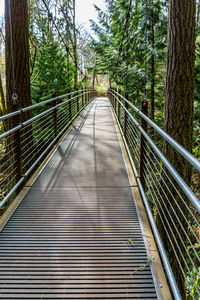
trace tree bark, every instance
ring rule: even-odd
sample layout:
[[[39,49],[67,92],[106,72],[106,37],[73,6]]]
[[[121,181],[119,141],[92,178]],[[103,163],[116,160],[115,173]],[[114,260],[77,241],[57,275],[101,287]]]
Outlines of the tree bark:
[[[197,27],[199,25],[200,13],[200,0],[198,1],[197,10]]]
[[[29,28],[28,5],[28,0],[10,0],[11,16],[9,10],[9,0],[5,0],[6,43],[6,93],[7,111],[10,113],[20,108],[23,108],[31,105],[30,80],[30,64],[29,41]],[[21,159],[20,155],[21,151],[22,139],[20,142],[20,133],[18,130],[12,138],[11,142],[13,148],[10,152],[14,161],[14,167],[17,171],[16,181],[18,181],[21,175]],[[8,129],[15,127],[20,123],[30,118],[31,113],[29,111],[18,116],[10,118],[8,121]],[[12,67],[14,68],[14,74],[16,90],[18,97],[17,103],[15,106],[12,100],[13,90],[13,76]],[[32,136],[31,125],[23,130],[29,134],[27,141],[27,136],[25,133],[26,143],[31,147]],[[14,67],[12,64],[11,42],[13,46],[13,53]],[[9,21],[11,17],[12,37],[11,36]]]
[[[12,35],[14,58],[14,66],[15,74],[16,86],[18,97],[18,107],[21,108],[31,105],[30,80],[30,64],[29,41],[29,30],[28,7],[28,0],[10,0],[11,5],[12,27]],[[9,11],[8,4],[9,0],[5,0],[5,5],[6,31],[6,72],[7,100],[8,112],[11,112],[16,109],[12,104],[11,101],[13,89],[12,66],[11,57],[11,45],[10,43],[11,39],[9,23]],[[26,113],[24,118],[28,118],[28,113]]]
[[[196,5],[195,0],[169,0],[168,40],[167,59],[166,89],[165,102],[165,106],[164,125],[165,131],[190,152],[192,151],[193,105],[194,77],[194,65],[195,43],[195,17]],[[162,224],[161,219],[165,219],[172,217],[176,223],[176,227],[186,245],[186,239],[182,230],[168,203],[168,210],[164,209],[160,219],[158,216],[157,222],[165,247],[168,252],[172,268],[183,299],[185,299],[185,281],[173,249],[171,244],[167,236],[167,233]],[[191,173],[191,166],[166,142],[163,149],[165,155],[185,181],[190,185]],[[180,237],[178,237],[178,233],[174,230],[174,234],[175,238],[172,238],[169,227],[165,224],[175,250],[178,254],[183,269],[185,264],[179,254],[178,246],[175,242],[177,240],[181,247]],[[187,219],[188,211],[180,198],[175,191],[174,196]],[[177,211],[174,201],[166,190],[167,198]],[[181,224],[187,229],[183,216],[177,212]],[[163,173],[163,177],[168,185],[168,180]],[[183,256],[185,251],[182,249]],[[182,192],[177,187],[180,193]],[[172,229],[174,228],[172,224]]]
[[[195,9],[196,7],[195,0],[169,0],[169,14],[168,37],[167,67],[166,84],[165,109],[165,115],[164,126],[166,131],[178,142],[190,152],[192,151],[193,105],[194,79],[194,66],[195,44]],[[179,172],[188,183],[190,182],[190,169],[182,161],[178,155],[171,151],[168,151],[169,147],[165,146],[165,153],[170,159],[176,167]]]

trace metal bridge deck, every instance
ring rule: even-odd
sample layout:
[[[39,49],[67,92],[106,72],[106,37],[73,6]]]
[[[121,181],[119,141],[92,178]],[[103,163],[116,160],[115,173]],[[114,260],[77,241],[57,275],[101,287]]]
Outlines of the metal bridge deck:
[[[126,169],[107,98],[98,98],[93,101],[82,114],[70,132],[65,138],[9,221],[0,234],[0,299],[157,299],[152,276],[147,260],[147,255],[135,205],[133,199]],[[129,242],[131,238],[133,245]]]

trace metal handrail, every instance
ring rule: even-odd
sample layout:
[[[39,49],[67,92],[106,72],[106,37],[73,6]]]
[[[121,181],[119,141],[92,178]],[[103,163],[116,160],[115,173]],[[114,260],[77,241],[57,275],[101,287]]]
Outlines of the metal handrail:
[[[154,220],[153,214],[152,213],[147,199],[142,185],[141,180],[136,168],[130,152],[129,148],[122,130],[118,120],[116,114],[115,115],[116,118],[126,149],[129,157],[136,179],[141,195],[143,200],[152,229],[162,258],[169,281],[172,288],[175,299],[181,299],[180,293],[176,283],[172,269],[164,247],[158,230]]]
[[[60,136],[64,134],[64,133],[80,113],[88,104],[94,97],[95,93],[94,89],[85,89],[83,90],[75,91],[56,97],[47,100],[31,106],[21,109],[9,114],[0,117],[0,121],[8,120],[8,119],[19,115],[54,101],[64,99],[67,97],[68,99],[60,103],[56,104],[35,116],[19,124],[15,127],[7,131],[0,135],[1,147],[4,143],[2,142],[6,139],[6,143],[9,143],[11,137],[21,132],[24,134],[28,142],[29,135],[29,131],[26,133],[28,126],[32,126],[33,124],[37,124],[37,129],[39,132],[38,125],[39,124],[40,131],[45,127],[43,119],[48,120],[46,121],[52,120],[53,121],[51,130],[55,130],[54,126],[56,126],[54,117],[49,113],[54,111],[56,115],[59,110],[59,108],[67,104],[68,109],[66,117],[61,111],[61,119],[60,117],[56,120],[60,122],[60,132],[56,132],[56,136],[48,143],[41,153],[36,149],[31,149],[31,151],[39,152],[32,164],[26,168],[24,174],[21,175],[19,179],[8,191],[8,192],[0,203],[0,208],[2,208],[6,203],[19,188],[25,180],[31,173],[44,156],[52,147]],[[20,143],[24,142],[22,138],[22,141],[13,141],[18,145],[15,147],[21,147],[24,149]],[[11,154],[11,160],[15,159],[14,160],[14,165],[16,162],[16,157]],[[81,105],[79,106],[78,102],[79,97],[82,97]],[[41,138],[46,138],[46,134],[45,132]],[[13,170],[9,176],[14,175]],[[19,161],[19,169],[20,167],[21,161]],[[13,167],[8,167],[12,170]],[[68,110],[71,109],[71,112]],[[37,137],[36,140],[37,143]]]
[[[149,118],[139,109],[135,106],[129,101],[124,97],[121,95],[116,91],[112,89],[110,90],[113,94],[114,93],[124,100],[131,108],[133,108],[136,113],[144,119],[146,120],[149,125],[150,125],[174,148],[193,166],[199,173],[200,171],[200,162],[189,152],[175,140],[168,134],[163,130]]]
[[[73,94],[83,92],[82,94],[79,94],[75,97],[79,97],[84,94],[93,91],[92,89],[81,89],[83,90],[75,91],[59,96],[57,96],[53,98],[51,98],[42,102],[40,102],[34,105],[21,109],[21,112],[25,112],[33,109],[55,101],[58,100],[68,97],[70,95],[74,96],[73,95]],[[75,98],[70,98],[70,100],[74,99]]]
[[[182,190],[186,195],[190,201],[194,206],[198,212],[199,214],[200,212],[200,202],[199,200],[188,185],[185,182],[172,165],[166,158],[153,141],[143,129],[141,125],[135,120],[129,111],[119,99],[118,100],[118,101],[123,108],[127,113],[132,120],[138,128],[142,134],[152,147],[156,153],[160,158],[163,163],[166,167],[172,176],[176,181]],[[110,92],[114,97],[114,95],[110,90]],[[128,101],[127,101],[127,102],[131,103]]]
[[[12,117],[20,114],[24,112],[26,112],[38,107],[42,106],[51,102],[65,98],[70,95],[76,93],[85,92],[76,96],[80,96],[79,97],[83,94],[88,93],[94,91],[93,89],[82,89],[84,90],[75,91],[59,96],[54,97],[44,101],[38,103],[21,109],[19,109],[11,113],[1,116],[0,117],[0,121],[2,121]]]
[[[191,225],[200,226],[196,213],[200,215],[200,201],[192,190],[178,173],[147,133],[143,127],[145,123],[139,124],[132,113],[128,108],[133,108],[138,116],[149,124],[177,151],[199,172],[200,166],[199,161],[195,158],[171,137],[166,133],[128,100],[128,92],[124,97],[114,90],[109,88],[108,94],[128,154],[144,204],[162,259],[168,278],[175,299],[182,299],[180,293],[173,271],[173,266],[170,265],[166,250],[164,246],[164,241],[161,237],[154,218],[155,212],[159,216],[159,220],[164,228],[165,237],[168,241],[167,247],[169,245],[179,267],[179,270],[184,278],[185,284],[191,295],[193,289],[200,297],[200,290],[196,283],[196,279],[192,273],[182,252],[181,245],[186,253],[187,258],[194,270],[195,274],[199,274],[198,267],[193,261],[195,256],[196,261],[200,263],[200,257],[190,236],[191,235],[198,245],[200,243],[199,239]],[[193,252],[193,257],[184,243],[186,239]],[[185,207],[186,215],[185,217],[181,204]],[[145,140],[145,148],[142,147],[142,140]],[[180,234],[176,227],[179,226]],[[137,142],[141,138],[141,144]],[[189,284],[188,275],[191,281]],[[184,196],[181,194],[180,190],[183,192]],[[173,205],[169,202],[173,200]],[[193,283],[193,288],[189,285]],[[184,219],[184,225],[181,223]],[[191,299],[195,299],[193,295]]]

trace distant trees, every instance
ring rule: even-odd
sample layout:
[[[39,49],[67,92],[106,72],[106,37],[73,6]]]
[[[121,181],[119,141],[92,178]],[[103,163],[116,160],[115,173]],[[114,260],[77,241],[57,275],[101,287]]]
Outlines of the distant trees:
[[[29,8],[30,10],[30,35],[31,57],[31,81],[32,85],[31,89],[32,93],[32,101],[37,102],[51,97],[52,89],[56,90],[57,94],[62,94],[69,90],[76,90],[86,82],[88,72],[92,72],[87,68],[89,57],[85,54],[89,51],[92,52],[87,45],[88,43],[88,36],[86,39],[84,32],[77,26],[76,21],[75,0],[60,0],[56,1],[52,0],[36,0],[38,1],[31,0]]]
[[[132,1],[118,0],[116,1],[106,1],[107,5],[107,11],[102,11],[100,8],[96,7],[99,17],[99,25],[91,21],[92,28],[98,37],[98,40],[93,40],[92,45],[97,57],[97,66],[104,72],[110,72],[110,76],[114,82],[124,90],[125,86],[128,81],[128,89],[132,100],[136,104],[140,105],[144,90],[145,81],[144,70],[145,41],[146,13],[146,4],[144,0],[140,1]],[[155,106],[157,110],[161,110],[164,102],[164,92],[163,85],[165,74],[165,64],[167,25],[167,6],[164,1],[148,1],[147,14],[147,38],[148,42],[147,57],[147,89],[148,97],[152,100],[150,105],[152,118],[154,116]]]

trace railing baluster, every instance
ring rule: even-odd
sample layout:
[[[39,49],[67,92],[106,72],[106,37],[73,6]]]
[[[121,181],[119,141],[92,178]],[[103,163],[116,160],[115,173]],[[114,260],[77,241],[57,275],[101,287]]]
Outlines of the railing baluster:
[[[77,104],[77,114],[79,111],[79,97],[77,97],[77,102],[76,100]]]
[[[146,145],[146,140],[142,133],[141,135],[141,139],[140,156],[140,172],[141,182],[143,186],[144,191],[145,189],[145,175],[146,165],[145,167],[146,161],[146,150],[147,146]],[[142,111],[147,117],[148,113],[148,103],[146,101],[142,101]],[[145,132],[147,132],[147,121],[143,118],[141,116],[141,125]]]
[[[56,137],[58,133],[57,122],[57,110],[56,105],[58,104],[57,101],[58,100],[56,100],[52,102],[52,106],[56,108],[53,110],[54,129],[54,137]],[[52,91],[52,98],[55,98],[56,96],[56,91]]]
[[[84,105],[84,92],[83,90],[82,97],[82,108]]]
[[[118,119],[121,126],[120,117],[120,112],[121,106],[119,102],[118,103]],[[121,96],[121,89],[119,89],[119,93]]]
[[[87,96],[86,87],[85,90],[85,105],[87,102]]]
[[[113,107],[116,113],[117,102],[116,95],[114,98],[114,107]],[[116,91],[117,91],[117,90],[116,89]]]
[[[69,101],[68,104],[69,106],[68,105],[69,113],[69,119],[71,122],[72,118],[72,114],[71,101]],[[71,95],[69,94],[68,96],[68,100],[70,100],[71,97]],[[68,94],[69,92],[70,93],[70,88],[69,90],[68,88]]]
[[[124,134],[127,141],[127,130],[128,116],[127,112],[125,110],[124,123]],[[129,96],[128,91],[125,91],[125,97],[128,101]],[[129,107],[129,106],[127,102],[125,102],[125,107],[128,111]]]
[[[12,148],[16,148],[14,150],[15,163],[14,161],[14,170],[15,168],[17,173],[16,180],[17,181],[19,181],[22,176],[22,164],[21,141],[21,131],[19,128],[14,134],[14,145],[17,146]],[[20,115],[16,115],[14,118],[15,120],[13,126],[14,127],[20,125]]]

